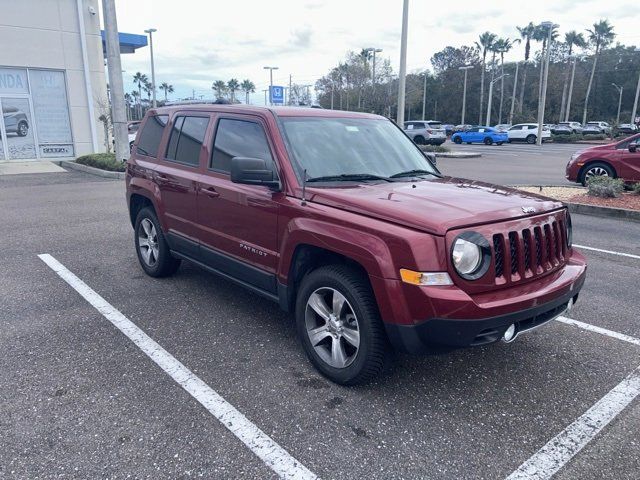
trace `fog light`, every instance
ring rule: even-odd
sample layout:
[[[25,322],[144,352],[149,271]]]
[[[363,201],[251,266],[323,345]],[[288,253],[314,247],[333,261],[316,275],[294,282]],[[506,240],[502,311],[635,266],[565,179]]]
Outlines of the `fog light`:
[[[516,328],[515,324],[511,324],[507,329],[504,334],[503,337],[503,341],[508,343],[514,340],[516,332]]]

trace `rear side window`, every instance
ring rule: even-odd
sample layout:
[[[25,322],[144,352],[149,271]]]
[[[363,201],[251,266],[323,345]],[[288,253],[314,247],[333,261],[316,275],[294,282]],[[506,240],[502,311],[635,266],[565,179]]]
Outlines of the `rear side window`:
[[[166,159],[192,166],[198,166],[200,154],[205,134],[209,121],[209,117],[183,116],[178,116],[174,122],[166,154]]]
[[[139,141],[138,139],[137,151],[142,154],[147,156],[156,157],[164,129],[168,121],[168,115],[156,115],[154,116],[150,116],[145,123],[144,127],[138,134]]]
[[[226,173],[230,172],[231,166],[231,159],[236,156],[241,157],[257,158],[265,160],[269,165],[272,161],[272,159],[266,135],[262,126],[256,122],[224,118],[219,120],[215,138],[210,168]]]

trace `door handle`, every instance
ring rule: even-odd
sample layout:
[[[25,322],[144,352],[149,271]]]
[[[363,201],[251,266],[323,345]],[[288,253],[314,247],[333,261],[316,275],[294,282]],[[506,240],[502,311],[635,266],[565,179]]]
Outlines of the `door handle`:
[[[214,189],[216,188],[210,187],[201,187],[200,186],[199,191],[204,194],[211,198],[218,198],[221,194]]]
[[[170,183],[170,179],[166,176],[165,175],[156,173],[155,175],[155,179],[158,184],[166,184]]]

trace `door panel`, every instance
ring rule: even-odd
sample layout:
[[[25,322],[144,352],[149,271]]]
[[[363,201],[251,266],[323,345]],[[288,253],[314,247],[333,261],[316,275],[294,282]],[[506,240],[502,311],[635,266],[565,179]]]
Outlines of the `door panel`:
[[[638,182],[640,181],[640,150],[636,150],[636,152],[630,152],[628,149],[622,150],[620,171],[618,172],[618,176],[626,180]],[[638,144],[639,148],[640,144]]]
[[[214,151],[218,157],[217,163],[211,165],[221,170],[206,169],[198,180],[198,235],[201,241],[203,259],[212,266],[265,290],[275,291],[275,274],[278,262],[277,241],[278,208],[275,199],[282,194],[261,186],[235,184],[231,182],[229,175],[225,172],[234,156],[244,156],[264,159],[265,154],[271,156],[268,140],[264,132],[265,125],[258,119],[246,116],[226,116],[218,120]],[[259,142],[264,142],[263,153],[253,144],[248,131],[236,128],[238,124],[251,123],[255,133],[260,132]]]

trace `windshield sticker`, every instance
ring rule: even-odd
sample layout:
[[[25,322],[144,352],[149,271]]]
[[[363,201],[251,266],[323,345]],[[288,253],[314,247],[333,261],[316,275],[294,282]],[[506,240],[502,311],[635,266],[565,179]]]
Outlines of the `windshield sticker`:
[[[359,130],[357,126],[345,126],[346,131],[355,132],[359,131]]]

